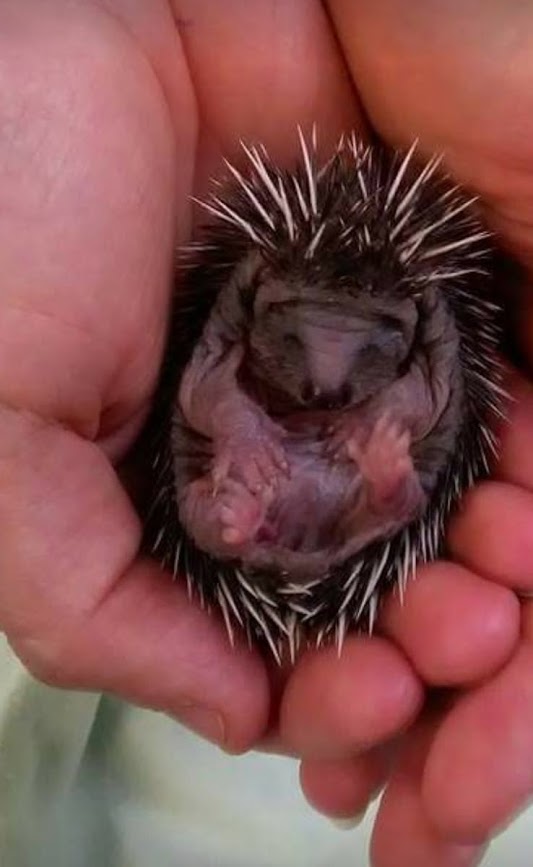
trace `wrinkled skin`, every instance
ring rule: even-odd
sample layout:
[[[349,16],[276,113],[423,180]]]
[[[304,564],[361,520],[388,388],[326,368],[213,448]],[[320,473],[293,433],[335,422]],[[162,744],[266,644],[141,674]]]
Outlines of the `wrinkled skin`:
[[[335,285],[316,286],[291,277],[270,279],[258,262],[255,270],[240,262],[219,295],[181,379],[173,436],[176,484],[181,520],[199,547],[217,557],[242,560],[246,565],[277,568],[295,581],[322,577],[333,564],[341,563],[377,538],[387,538],[422,514],[436,478],[452,452],[461,417],[461,377],[456,330],[441,293],[428,290],[418,304],[396,292],[335,291]],[[198,461],[198,433],[208,447],[199,474],[183,464],[188,452],[196,465]],[[248,315],[242,301],[259,278],[252,309]]]
[[[333,650],[305,653],[293,669],[274,674],[245,645],[229,648],[223,626],[202,612],[151,563],[138,557],[140,527],[117,470],[142,424],[158,374],[167,316],[172,249],[191,232],[190,192],[202,197],[222,155],[238,161],[238,138],[264,141],[276,160],[291,162],[298,142],[287,130],[317,122],[327,151],[343,128],[363,128],[359,99],[376,130],[393,145],[408,145],[417,134],[426,154],[444,150],[449,169],[483,198],[486,219],[527,269],[528,285],[514,301],[517,317],[516,340],[531,360],[533,341],[530,277],[533,260],[533,117],[531,95],[533,25],[529,3],[477,0],[331,0],[327,5],[301,0],[289,3],[200,0],[113,0],[78,3],[63,0],[5,0],[0,6],[0,159],[2,283],[0,329],[0,624],[17,653],[37,676],[59,686],[104,690],[175,716],[232,752],[261,746],[300,757],[303,790],[320,811],[341,817],[359,812],[382,783],[388,783],[373,834],[373,867],[468,867],[478,862],[485,844],[533,795],[533,604],[524,595],[533,590],[531,527],[533,523],[533,387],[527,378],[511,377],[514,402],[494,479],[471,493],[449,536],[455,562],[438,563],[419,572],[402,605],[393,598],[382,616],[380,637],[349,639],[340,661]],[[457,688],[454,700],[411,729],[428,689],[437,685]]]

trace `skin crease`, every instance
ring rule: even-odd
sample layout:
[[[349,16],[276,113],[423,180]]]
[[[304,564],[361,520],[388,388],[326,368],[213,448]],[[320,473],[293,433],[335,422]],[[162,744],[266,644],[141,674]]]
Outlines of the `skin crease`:
[[[168,4],[135,0],[78,3],[67,0],[4,0],[0,8],[0,152],[2,303],[0,327],[0,623],[13,647],[36,675],[59,686],[109,690],[132,701],[170,713],[234,752],[257,745],[302,754],[307,736],[308,708],[320,705],[322,684],[336,682],[339,661],[328,652],[307,654],[294,670],[272,678],[260,658],[242,647],[230,651],[222,626],[199,610],[151,564],[136,558],[139,530],[134,511],[110,463],[122,458],[139,428],[155,382],[163,341],[173,243],[187,237],[191,219],[188,194],[201,194],[222,153],[234,157],[240,136],[263,140],[277,158],[290,162],[297,149],[288,129],[318,123],[325,149],[341,130],[358,124],[357,89],[377,130],[395,144],[419,135],[426,150],[445,148],[453,171],[487,198],[487,217],[528,267],[533,259],[533,166],[530,91],[533,27],[526,3],[410,0],[408,16],[401,0],[346,0],[329,4],[330,22],[321,4],[305,0],[290,3],[236,0]],[[406,726],[414,695],[437,674],[466,689],[453,706],[428,722],[428,738],[417,728],[406,732],[373,836],[374,867],[475,865],[480,859],[479,840],[488,836],[533,794],[531,743],[523,733],[533,729],[533,711],[527,687],[533,616],[530,603],[523,601],[520,637],[512,588],[533,589],[527,574],[492,574],[479,534],[489,517],[467,510],[451,535],[458,559],[468,563],[470,608],[463,607],[465,590],[444,592],[453,563],[432,566],[433,593],[385,617],[383,646],[368,649],[364,671],[349,667],[361,658],[361,640],[350,638],[342,674],[353,684],[379,670],[373,689],[385,699],[393,683],[398,704],[389,705],[391,728]],[[500,549],[509,569],[524,559],[523,515],[533,507],[533,473],[529,457],[533,418],[531,385],[518,383],[511,427],[504,435],[500,485],[482,508],[517,514]],[[361,719],[344,715],[344,691],[332,689],[331,703],[313,732],[316,754],[342,732],[338,773],[361,775],[371,795],[377,775],[353,761]],[[418,661],[424,636],[433,674]],[[460,628],[464,652],[457,660],[452,633]],[[513,767],[491,760],[495,753],[505,757],[512,742]],[[378,737],[391,737],[391,732],[376,715]],[[353,811],[365,800],[354,783]],[[328,768],[327,785],[335,790],[335,765]],[[327,797],[314,792],[314,803],[325,810]],[[443,599],[436,629],[434,597]],[[463,764],[476,746],[477,763]]]

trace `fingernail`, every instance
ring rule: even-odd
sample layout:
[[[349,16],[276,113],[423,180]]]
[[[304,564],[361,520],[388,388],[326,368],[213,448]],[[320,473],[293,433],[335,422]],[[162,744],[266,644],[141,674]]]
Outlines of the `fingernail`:
[[[182,704],[175,715],[176,719],[185,726],[207,740],[220,746],[224,746],[226,739],[226,727],[223,715],[219,712],[203,705],[189,704]]]
[[[366,815],[367,810],[365,809],[353,817],[342,819],[331,819],[332,824],[339,830],[352,830],[359,826],[363,821]]]

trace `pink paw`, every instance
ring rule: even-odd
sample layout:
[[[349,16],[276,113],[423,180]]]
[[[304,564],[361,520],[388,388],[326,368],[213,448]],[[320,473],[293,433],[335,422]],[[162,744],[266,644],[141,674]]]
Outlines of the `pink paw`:
[[[264,498],[258,497],[248,490],[246,486],[241,483],[228,478],[224,483],[222,488],[216,496],[218,501],[222,541],[227,545],[239,547],[253,541],[264,521],[268,505]]]
[[[373,500],[382,503],[394,498],[404,487],[404,482],[415,473],[410,451],[410,432],[401,429],[400,425],[391,418],[386,412],[377,421],[366,443],[363,447],[354,436],[346,445],[348,456],[357,463],[361,473],[370,485]]]
[[[361,413],[348,412],[343,414],[330,425],[326,430],[326,439],[324,447],[324,453],[329,457],[336,461],[351,459],[350,458],[348,446],[351,441],[361,441],[365,433],[365,428],[361,420]]]
[[[219,442],[215,442],[215,453],[212,469],[212,478],[216,492],[228,479],[239,480],[253,493],[258,493],[266,488],[278,488],[282,476],[289,476],[289,467],[280,438],[270,431],[261,427],[249,433],[236,432]]]

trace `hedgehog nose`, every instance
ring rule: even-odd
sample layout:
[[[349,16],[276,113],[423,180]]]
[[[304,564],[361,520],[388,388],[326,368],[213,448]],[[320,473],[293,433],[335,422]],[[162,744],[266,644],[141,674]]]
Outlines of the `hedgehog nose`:
[[[323,390],[307,381],[302,390],[302,399],[305,404],[310,405],[318,409],[328,409],[326,410],[340,409],[347,406],[350,402],[352,398],[352,390],[350,385],[346,384],[335,390]]]

